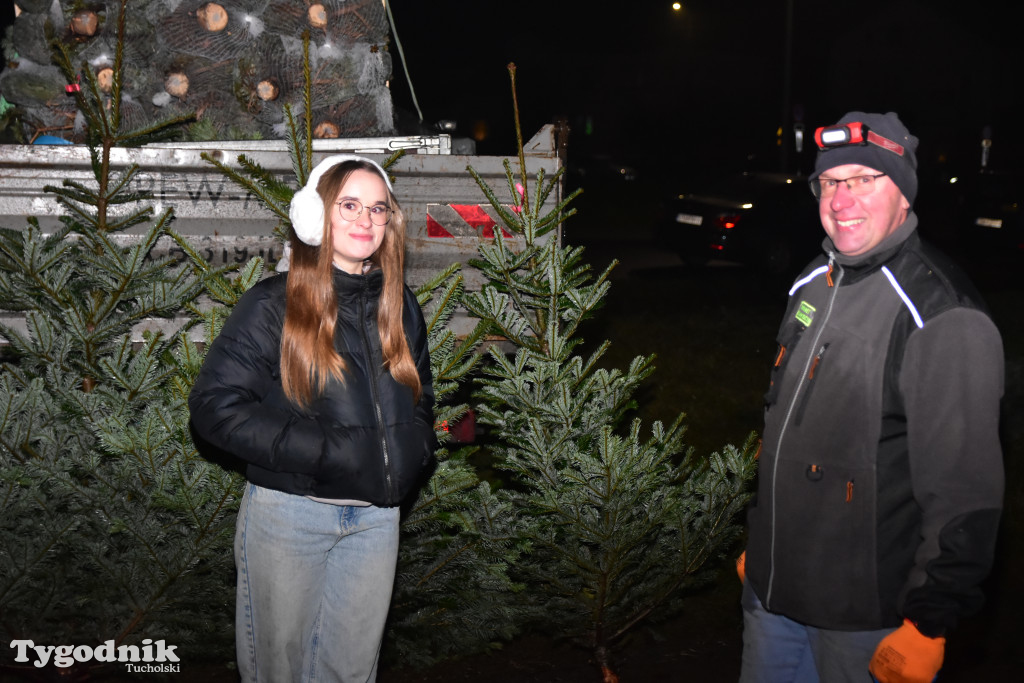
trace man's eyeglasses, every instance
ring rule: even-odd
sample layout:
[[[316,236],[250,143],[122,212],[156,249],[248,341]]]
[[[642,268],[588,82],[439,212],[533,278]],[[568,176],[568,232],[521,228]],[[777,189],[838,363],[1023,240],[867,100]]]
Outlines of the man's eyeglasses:
[[[810,182],[810,189],[817,199],[828,199],[835,195],[840,183],[845,183],[851,193],[858,196],[870,194],[875,189],[875,179],[888,175],[884,173],[875,174],[859,175],[841,179],[818,177]]]
[[[336,203],[341,218],[347,221],[355,221],[360,217],[364,209],[367,210],[370,220],[374,225],[381,226],[385,225],[390,221],[392,210],[386,204],[376,204],[365,208],[358,200],[350,199],[345,199]]]

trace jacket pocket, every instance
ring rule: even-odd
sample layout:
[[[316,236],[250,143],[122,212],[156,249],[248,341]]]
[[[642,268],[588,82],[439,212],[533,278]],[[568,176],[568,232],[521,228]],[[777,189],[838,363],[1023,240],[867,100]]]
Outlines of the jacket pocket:
[[[434,454],[437,442],[433,427],[417,417],[405,422],[398,423],[390,427],[389,444],[391,448],[391,474],[399,495],[403,498],[413,490],[422,485],[425,473],[432,472],[435,461]]]
[[[412,442],[418,446],[416,448],[420,454],[420,467],[424,469],[433,468],[436,459],[435,454],[439,444],[434,426],[428,424],[419,417],[414,417],[412,423],[412,428],[417,438]],[[410,457],[408,461],[412,462],[414,458]]]
[[[779,400],[779,396],[781,380],[790,361],[791,355],[803,333],[807,328],[795,320],[790,320],[781,328],[777,337],[777,347],[770,373],[769,389],[764,396],[764,407],[767,411]]]
[[[821,344],[810,364],[806,377],[804,377],[804,384],[803,395],[800,399],[795,417],[795,424],[800,425],[805,414],[815,388],[821,382],[817,379],[823,370],[823,361],[830,344],[826,342]]]
[[[783,612],[795,619],[824,628],[867,630],[880,627],[877,545],[875,517],[875,498],[870,470],[846,466],[824,458],[820,461],[786,460],[779,463],[779,478],[787,492],[777,498],[776,520],[780,520],[772,555],[776,574],[769,608]]]

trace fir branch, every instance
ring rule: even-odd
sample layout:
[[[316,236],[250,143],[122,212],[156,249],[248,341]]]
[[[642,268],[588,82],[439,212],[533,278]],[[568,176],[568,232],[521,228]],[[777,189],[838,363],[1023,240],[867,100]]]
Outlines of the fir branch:
[[[307,150],[302,139],[308,140],[311,132],[304,138],[300,136],[291,105],[285,103],[284,110],[286,125],[286,139],[294,175],[298,180],[306,176],[311,168],[311,149]],[[308,62],[308,41],[304,41],[304,57]],[[306,77],[308,82],[308,73]]]
[[[548,181],[539,173],[533,193],[527,186],[525,158],[519,136],[519,175],[505,162],[508,191],[515,197],[520,185],[524,195],[518,211],[503,210],[495,194],[470,167],[469,172],[508,229],[522,240],[505,240],[498,229],[494,239],[480,245],[478,258],[470,262],[488,278],[481,291],[465,295],[466,308],[517,347],[513,357],[491,348],[475,393],[478,421],[492,428],[497,467],[510,473],[518,492],[519,526],[532,549],[511,570],[530,587],[544,626],[591,648],[597,661],[610,673],[611,649],[624,634],[651,615],[678,607],[680,588],[699,580],[716,554],[735,537],[737,506],[753,473],[738,457],[728,461],[713,455],[706,462],[687,455],[683,467],[672,464],[683,448],[682,414],[667,428],[654,422],[650,439],[640,438],[641,422],[635,418],[623,434],[623,422],[636,405],[635,394],[654,371],[653,356],[637,356],[624,371],[599,367],[609,342],[600,343],[586,359],[578,355],[580,324],[602,305],[615,261],[594,277],[579,248],[563,247],[554,230],[572,213],[567,200],[558,202],[554,210],[543,211],[561,174]],[[518,126],[514,64],[509,66]]]
[[[513,107],[514,125],[518,155],[519,157],[520,178],[524,191],[522,196],[523,202],[523,212],[528,214],[530,210],[528,199],[528,179],[527,175],[522,133],[519,117],[518,95],[516,85],[516,65],[513,63],[509,63],[507,69],[509,73]]]
[[[310,36],[308,31],[304,31],[302,36],[303,42],[304,111],[303,112],[305,127],[303,143],[302,147],[304,152],[301,156],[296,152],[297,159],[303,162],[299,167],[300,172],[296,174],[299,187],[304,187],[312,168],[313,148],[312,150],[313,131],[312,94],[309,49],[310,43]]]
[[[167,141],[181,137],[181,127],[196,121],[197,117],[194,111],[182,114],[169,116],[146,123],[140,127],[119,133],[117,141],[119,146],[130,147],[142,146],[148,144]]]

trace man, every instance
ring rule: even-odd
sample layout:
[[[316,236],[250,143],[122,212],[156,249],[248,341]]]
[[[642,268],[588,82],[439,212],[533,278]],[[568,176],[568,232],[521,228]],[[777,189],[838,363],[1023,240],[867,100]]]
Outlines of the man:
[[[977,610],[983,600],[978,586],[990,570],[1002,503],[1003,471],[997,424],[1004,376],[1001,338],[974,288],[951,262],[919,238],[913,204],[917,190],[916,141],[896,115],[850,112],[835,125],[815,132],[819,150],[811,184],[825,232],[824,254],[809,265],[792,286],[767,395],[757,497],[749,511],[749,542],[738,566],[745,577],[742,683],[868,681],[931,683],[942,664],[946,637],[961,616]]]

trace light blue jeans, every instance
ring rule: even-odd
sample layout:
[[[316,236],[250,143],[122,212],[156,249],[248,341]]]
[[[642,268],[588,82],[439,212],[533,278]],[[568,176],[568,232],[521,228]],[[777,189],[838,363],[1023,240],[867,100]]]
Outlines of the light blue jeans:
[[[895,629],[847,632],[810,627],[764,609],[748,583],[743,590],[742,602],[744,619],[742,663],[740,683],[872,683],[872,678],[867,667],[879,642]]]
[[[236,653],[241,680],[246,683],[316,682],[365,683],[375,681],[379,654],[394,581],[399,535],[399,508],[335,506],[248,483],[240,505],[235,537],[235,556],[237,572]]]

